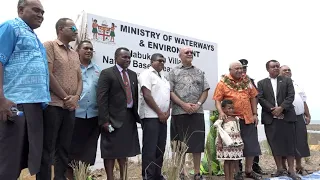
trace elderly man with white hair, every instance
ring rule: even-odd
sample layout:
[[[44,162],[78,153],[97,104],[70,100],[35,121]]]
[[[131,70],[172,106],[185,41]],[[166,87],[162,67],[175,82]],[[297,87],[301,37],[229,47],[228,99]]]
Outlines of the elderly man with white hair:
[[[200,169],[201,153],[204,152],[205,140],[205,134],[204,113],[202,105],[207,98],[210,87],[205,77],[205,73],[201,70],[192,64],[194,52],[190,47],[185,47],[180,49],[179,56],[182,62],[182,64],[176,67],[169,73],[170,91],[170,97],[172,101],[172,111],[171,128],[170,132],[171,136],[171,140],[175,140],[185,142],[185,140],[188,147],[187,153],[193,153],[194,171],[194,180],[202,180],[203,178],[200,173]],[[185,179],[186,172],[185,171],[180,175],[180,179]]]
[[[227,122],[227,115],[222,111],[221,102],[222,100],[227,99],[232,100],[234,104],[235,115],[240,118],[240,124],[241,136],[243,140],[244,144],[244,148],[243,153],[246,162],[245,169],[245,177],[258,180],[263,178],[261,175],[256,173],[252,170],[252,166],[254,157],[261,155],[261,150],[259,145],[256,125],[258,124],[257,111],[257,102],[256,97],[258,93],[248,76],[243,76],[243,65],[238,61],[230,64],[229,71],[229,75],[223,75],[221,79],[218,83],[213,96],[213,100],[215,100],[216,107],[219,112],[219,118]],[[235,174],[235,179],[243,179],[241,172],[237,171],[238,173]]]

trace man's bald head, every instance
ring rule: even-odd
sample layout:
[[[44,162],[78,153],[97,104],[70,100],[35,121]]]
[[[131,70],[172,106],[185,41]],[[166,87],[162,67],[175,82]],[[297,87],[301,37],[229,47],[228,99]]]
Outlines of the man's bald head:
[[[181,60],[183,65],[186,66],[190,66],[192,65],[193,55],[193,51],[191,47],[183,47],[180,49],[179,56]]]
[[[191,47],[187,46],[185,47],[180,48],[179,56],[180,56],[186,52],[191,51],[192,52],[193,51]]]
[[[284,65],[280,67],[280,74],[281,76],[285,76],[291,78],[292,74],[290,67],[286,65]]]
[[[241,63],[239,61],[235,61],[235,62],[230,63],[229,68],[230,75],[235,79],[236,79],[236,80],[241,78],[242,76],[243,71],[243,67]]]
[[[237,66],[241,66],[242,68],[242,64],[238,61],[237,61],[230,63],[229,68],[230,69],[234,68],[235,66],[239,67]]]

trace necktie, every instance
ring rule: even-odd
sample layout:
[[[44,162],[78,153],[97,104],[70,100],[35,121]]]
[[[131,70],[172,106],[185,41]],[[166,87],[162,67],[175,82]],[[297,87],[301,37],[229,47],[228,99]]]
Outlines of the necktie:
[[[130,84],[126,73],[126,70],[122,70],[123,79],[125,87],[126,92],[127,104],[130,104],[132,101],[132,96]]]

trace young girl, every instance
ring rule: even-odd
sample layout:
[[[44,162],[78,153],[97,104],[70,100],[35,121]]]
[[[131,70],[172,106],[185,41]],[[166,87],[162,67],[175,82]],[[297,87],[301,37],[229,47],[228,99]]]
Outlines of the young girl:
[[[98,31],[98,27],[97,20],[95,19],[93,19],[92,27],[93,39],[97,39],[96,40],[98,39],[97,35]]]
[[[116,27],[114,23],[112,23],[112,25],[110,29],[111,29],[110,35],[111,39],[109,40],[112,42],[114,42],[115,32],[114,32]]]
[[[225,136],[222,139],[221,137],[223,134],[220,135],[218,129],[217,131],[218,135],[217,136],[216,145],[217,149],[216,154],[218,160],[224,160],[224,171],[226,180],[230,180],[234,178],[236,180],[241,180],[244,178],[239,170],[239,162],[243,157],[243,143],[241,138],[240,131],[239,121],[238,117],[234,116],[234,108],[232,100],[223,100],[221,104],[223,112],[229,117],[224,121],[218,119],[214,126],[221,126],[224,132],[228,133],[223,135]],[[225,140],[228,139],[228,142],[224,142],[223,139]],[[227,139],[226,136],[230,136]]]

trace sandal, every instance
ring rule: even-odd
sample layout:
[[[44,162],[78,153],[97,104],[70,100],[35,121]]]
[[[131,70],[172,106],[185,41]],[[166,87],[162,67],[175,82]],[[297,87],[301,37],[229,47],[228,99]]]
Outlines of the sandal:
[[[242,173],[243,172],[239,172],[235,174],[234,175],[234,180],[244,180]]]
[[[181,173],[180,172],[179,179],[182,180],[186,180],[185,174]]]
[[[287,176],[288,174],[287,170],[285,169],[281,170],[278,170],[274,173],[271,174],[271,177],[276,177]]]
[[[311,172],[310,172],[303,168],[297,168],[296,171],[296,173],[302,175],[303,176],[308,175],[313,173]]]
[[[292,180],[301,180],[301,177],[294,173],[288,173],[288,177],[292,178]]]
[[[194,180],[203,180],[203,178],[201,174],[199,173],[194,175]]]
[[[249,172],[251,173],[244,173],[246,174],[246,178],[250,178],[256,180],[262,180],[262,176],[261,175],[256,173],[253,171]]]

